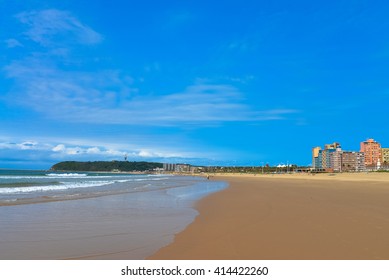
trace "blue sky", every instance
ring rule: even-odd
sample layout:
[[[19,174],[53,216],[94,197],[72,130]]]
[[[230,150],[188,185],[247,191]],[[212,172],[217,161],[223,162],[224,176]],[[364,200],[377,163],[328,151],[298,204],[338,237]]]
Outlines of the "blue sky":
[[[49,168],[53,163],[64,160],[121,160],[126,153],[130,160],[177,162],[205,165],[241,165],[258,166],[264,163],[275,165],[288,162],[303,165],[311,164],[311,147],[337,141],[347,150],[359,150],[359,142],[372,137],[389,148],[388,116],[389,86],[388,70],[389,66],[389,3],[385,1],[201,1],[92,1],[0,1],[0,168]]]

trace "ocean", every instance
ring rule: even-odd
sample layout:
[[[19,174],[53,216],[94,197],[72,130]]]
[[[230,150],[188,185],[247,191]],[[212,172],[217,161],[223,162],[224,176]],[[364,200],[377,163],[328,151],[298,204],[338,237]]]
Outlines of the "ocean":
[[[28,171],[14,170],[0,170],[0,259],[115,259],[119,258],[134,259],[144,259],[160,248],[172,242],[175,234],[181,231],[194,220],[198,213],[194,208],[194,203],[203,197],[228,187],[225,182],[207,180],[199,176],[147,175],[143,174],[137,175],[116,173]]]

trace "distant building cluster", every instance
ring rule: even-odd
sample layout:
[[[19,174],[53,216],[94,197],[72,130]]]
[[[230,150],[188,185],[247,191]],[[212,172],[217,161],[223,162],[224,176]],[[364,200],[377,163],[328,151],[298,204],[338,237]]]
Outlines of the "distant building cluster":
[[[346,151],[342,150],[340,143],[335,142],[331,144],[324,145],[324,149],[321,147],[314,147],[312,150],[312,169],[316,171],[331,172],[352,172],[371,171],[383,169],[389,169],[389,148],[382,148],[380,143],[372,139],[368,139],[360,143],[360,151]]]
[[[201,169],[201,167],[192,166],[189,164],[182,164],[168,163],[164,163],[163,166],[163,170],[169,172],[185,173],[189,172],[191,173],[198,172],[198,169]]]

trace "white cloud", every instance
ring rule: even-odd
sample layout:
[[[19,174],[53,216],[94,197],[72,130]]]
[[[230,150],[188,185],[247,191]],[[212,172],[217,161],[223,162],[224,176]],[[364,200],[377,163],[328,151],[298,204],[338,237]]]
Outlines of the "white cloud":
[[[24,142],[16,145],[21,149],[24,150],[32,150],[37,148],[38,144],[37,142],[33,141],[28,141]]]
[[[101,153],[101,150],[97,147],[90,147],[92,148],[88,148],[86,151],[87,154],[97,154]]]
[[[12,143],[2,142],[4,143],[0,143],[0,149],[11,149],[15,147],[15,145],[16,144]]]
[[[282,119],[288,114],[295,113],[295,110],[277,110],[257,111],[245,104],[243,96],[236,87],[225,84],[198,84],[189,86],[183,92],[163,95],[133,95],[138,90],[132,86],[132,80],[116,71],[106,71],[94,73],[82,72],[66,72],[59,69],[54,65],[30,58],[23,61],[14,62],[4,68],[8,77],[17,80],[20,87],[19,92],[13,95],[13,100],[18,101],[28,107],[54,118],[75,122],[142,125],[168,125],[199,124],[232,121],[260,121]]]
[[[148,151],[143,151],[143,150],[139,152],[138,155],[144,157],[151,157],[152,155],[153,154]]]
[[[67,154],[70,155],[75,155],[85,153],[85,150],[79,147],[70,147],[72,148],[67,148],[66,151]]]
[[[29,150],[33,151],[46,150],[48,149],[48,145],[34,141],[23,141],[18,143],[16,142],[1,142],[0,145],[0,149],[19,150]]]
[[[176,153],[168,153],[158,152],[141,148],[133,150],[126,148],[119,150],[105,147],[89,146],[74,146],[62,144],[55,145],[51,150],[55,154],[60,154],[70,156],[79,155],[83,155],[100,156],[108,158],[117,157],[122,157],[126,154],[133,157],[147,158],[156,157],[161,157],[159,158],[167,157],[180,156]]]
[[[32,141],[21,141],[19,142],[0,142],[0,150],[7,150],[11,152],[14,151],[18,155],[18,151],[29,152],[33,154],[37,152],[40,154],[44,154],[46,158],[65,159],[84,159],[88,160],[95,159],[107,160],[124,158],[124,155],[128,155],[128,159],[140,159],[182,157],[185,155],[174,152],[165,152],[156,148],[152,149],[139,147],[139,148],[134,147],[130,148],[124,146],[120,149],[115,149],[103,146],[81,145],[74,145],[67,143],[55,143]]]
[[[136,156],[148,158],[155,157],[159,158],[159,157],[163,158],[164,157],[177,157],[178,155],[170,153],[169,154],[165,154],[160,152],[155,152],[148,150],[143,149],[141,150],[135,154]]]
[[[59,144],[52,148],[51,150],[56,153],[67,155],[71,155],[88,154],[104,154],[103,150],[102,152],[98,147],[88,147],[70,146],[70,147],[63,144]]]
[[[107,150],[103,153],[111,156],[121,156],[125,154],[127,154],[127,152],[117,150],[111,149],[109,149]],[[132,152],[131,154],[133,154]]]
[[[8,48],[22,47],[23,46],[22,43],[21,43],[17,40],[12,38],[10,39],[5,40],[5,42]]]
[[[63,117],[67,114],[71,114],[78,111],[82,112],[84,107],[89,107],[93,110],[100,110],[104,107],[114,107],[137,90],[131,86],[132,81],[128,76],[122,75],[117,71],[110,70],[92,73],[75,71],[73,72],[62,71],[55,65],[49,61],[42,59],[29,57],[23,60],[13,62],[5,67],[4,69],[8,77],[14,79],[19,87],[17,91],[12,93],[12,102],[18,102],[37,111],[47,112],[54,117],[58,115]],[[55,106],[50,109],[45,106]]]
[[[66,150],[66,149],[65,145],[61,144],[58,145],[53,148],[52,149],[53,152],[62,152]]]
[[[13,137],[0,137],[0,149],[1,159],[3,164],[10,165],[19,162],[30,168],[37,168],[37,163],[40,162],[39,168],[48,168],[55,163],[61,161],[96,161],[101,160],[105,161],[118,160],[123,160],[126,154],[129,161],[148,161],[199,164],[216,164],[216,161],[210,160],[209,157],[214,158],[221,157],[217,150],[210,151],[202,148],[198,149],[193,147],[189,150],[179,145],[182,141],[175,142],[174,146],[164,143],[143,141],[145,143],[131,143],[131,141],[121,142],[109,141],[92,138],[66,138],[62,137],[58,138],[43,138],[39,137],[26,141]],[[22,149],[22,146],[30,142],[35,144],[33,149]]]
[[[13,79],[16,85],[10,95],[12,103],[22,105],[48,116],[52,119],[83,123],[114,124],[165,126],[198,125],[207,125],[224,122],[234,122],[238,121],[251,122],[274,120],[282,119],[296,111],[291,109],[279,110],[257,110],[251,107],[238,88],[227,84],[198,83],[187,87],[180,92],[161,95],[139,95],[139,89],[133,86],[134,78],[114,70],[86,71],[63,69],[62,60],[56,56],[71,56],[66,45],[75,40],[77,43],[92,44],[98,43],[102,40],[102,36],[81,22],[67,11],[52,10],[36,11],[20,13],[17,17],[21,22],[27,25],[28,29],[25,33],[29,39],[44,46],[46,52],[30,54],[19,60],[13,61],[3,68],[8,78]],[[82,152],[74,149],[73,153],[78,154]],[[60,42],[62,46],[57,46],[55,42]],[[159,68],[158,64],[153,68]]]
[[[87,44],[95,44],[102,41],[102,36],[91,28],[83,24],[69,12],[53,9],[47,9],[47,10],[23,12],[16,16],[20,21],[22,23],[27,25],[28,29],[25,33],[26,36],[32,40],[44,46],[51,46],[56,44],[65,40],[68,43],[75,39],[78,43]]]

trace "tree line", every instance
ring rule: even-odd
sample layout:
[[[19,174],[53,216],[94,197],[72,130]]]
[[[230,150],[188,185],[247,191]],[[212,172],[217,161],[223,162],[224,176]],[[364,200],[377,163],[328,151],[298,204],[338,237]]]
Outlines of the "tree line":
[[[114,171],[126,172],[141,171],[139,172],[151,171],[156,168],[162,168],[164,164],[155,162],[146,162],[142,161],[140,162],[132,161],[134,162],[126,161],[95,161],[91,162],[91,161],[86,162],[70,161],[66,161],[55,164],[51,168],[51,170],[58,171],[105,171],[109,172]]]

